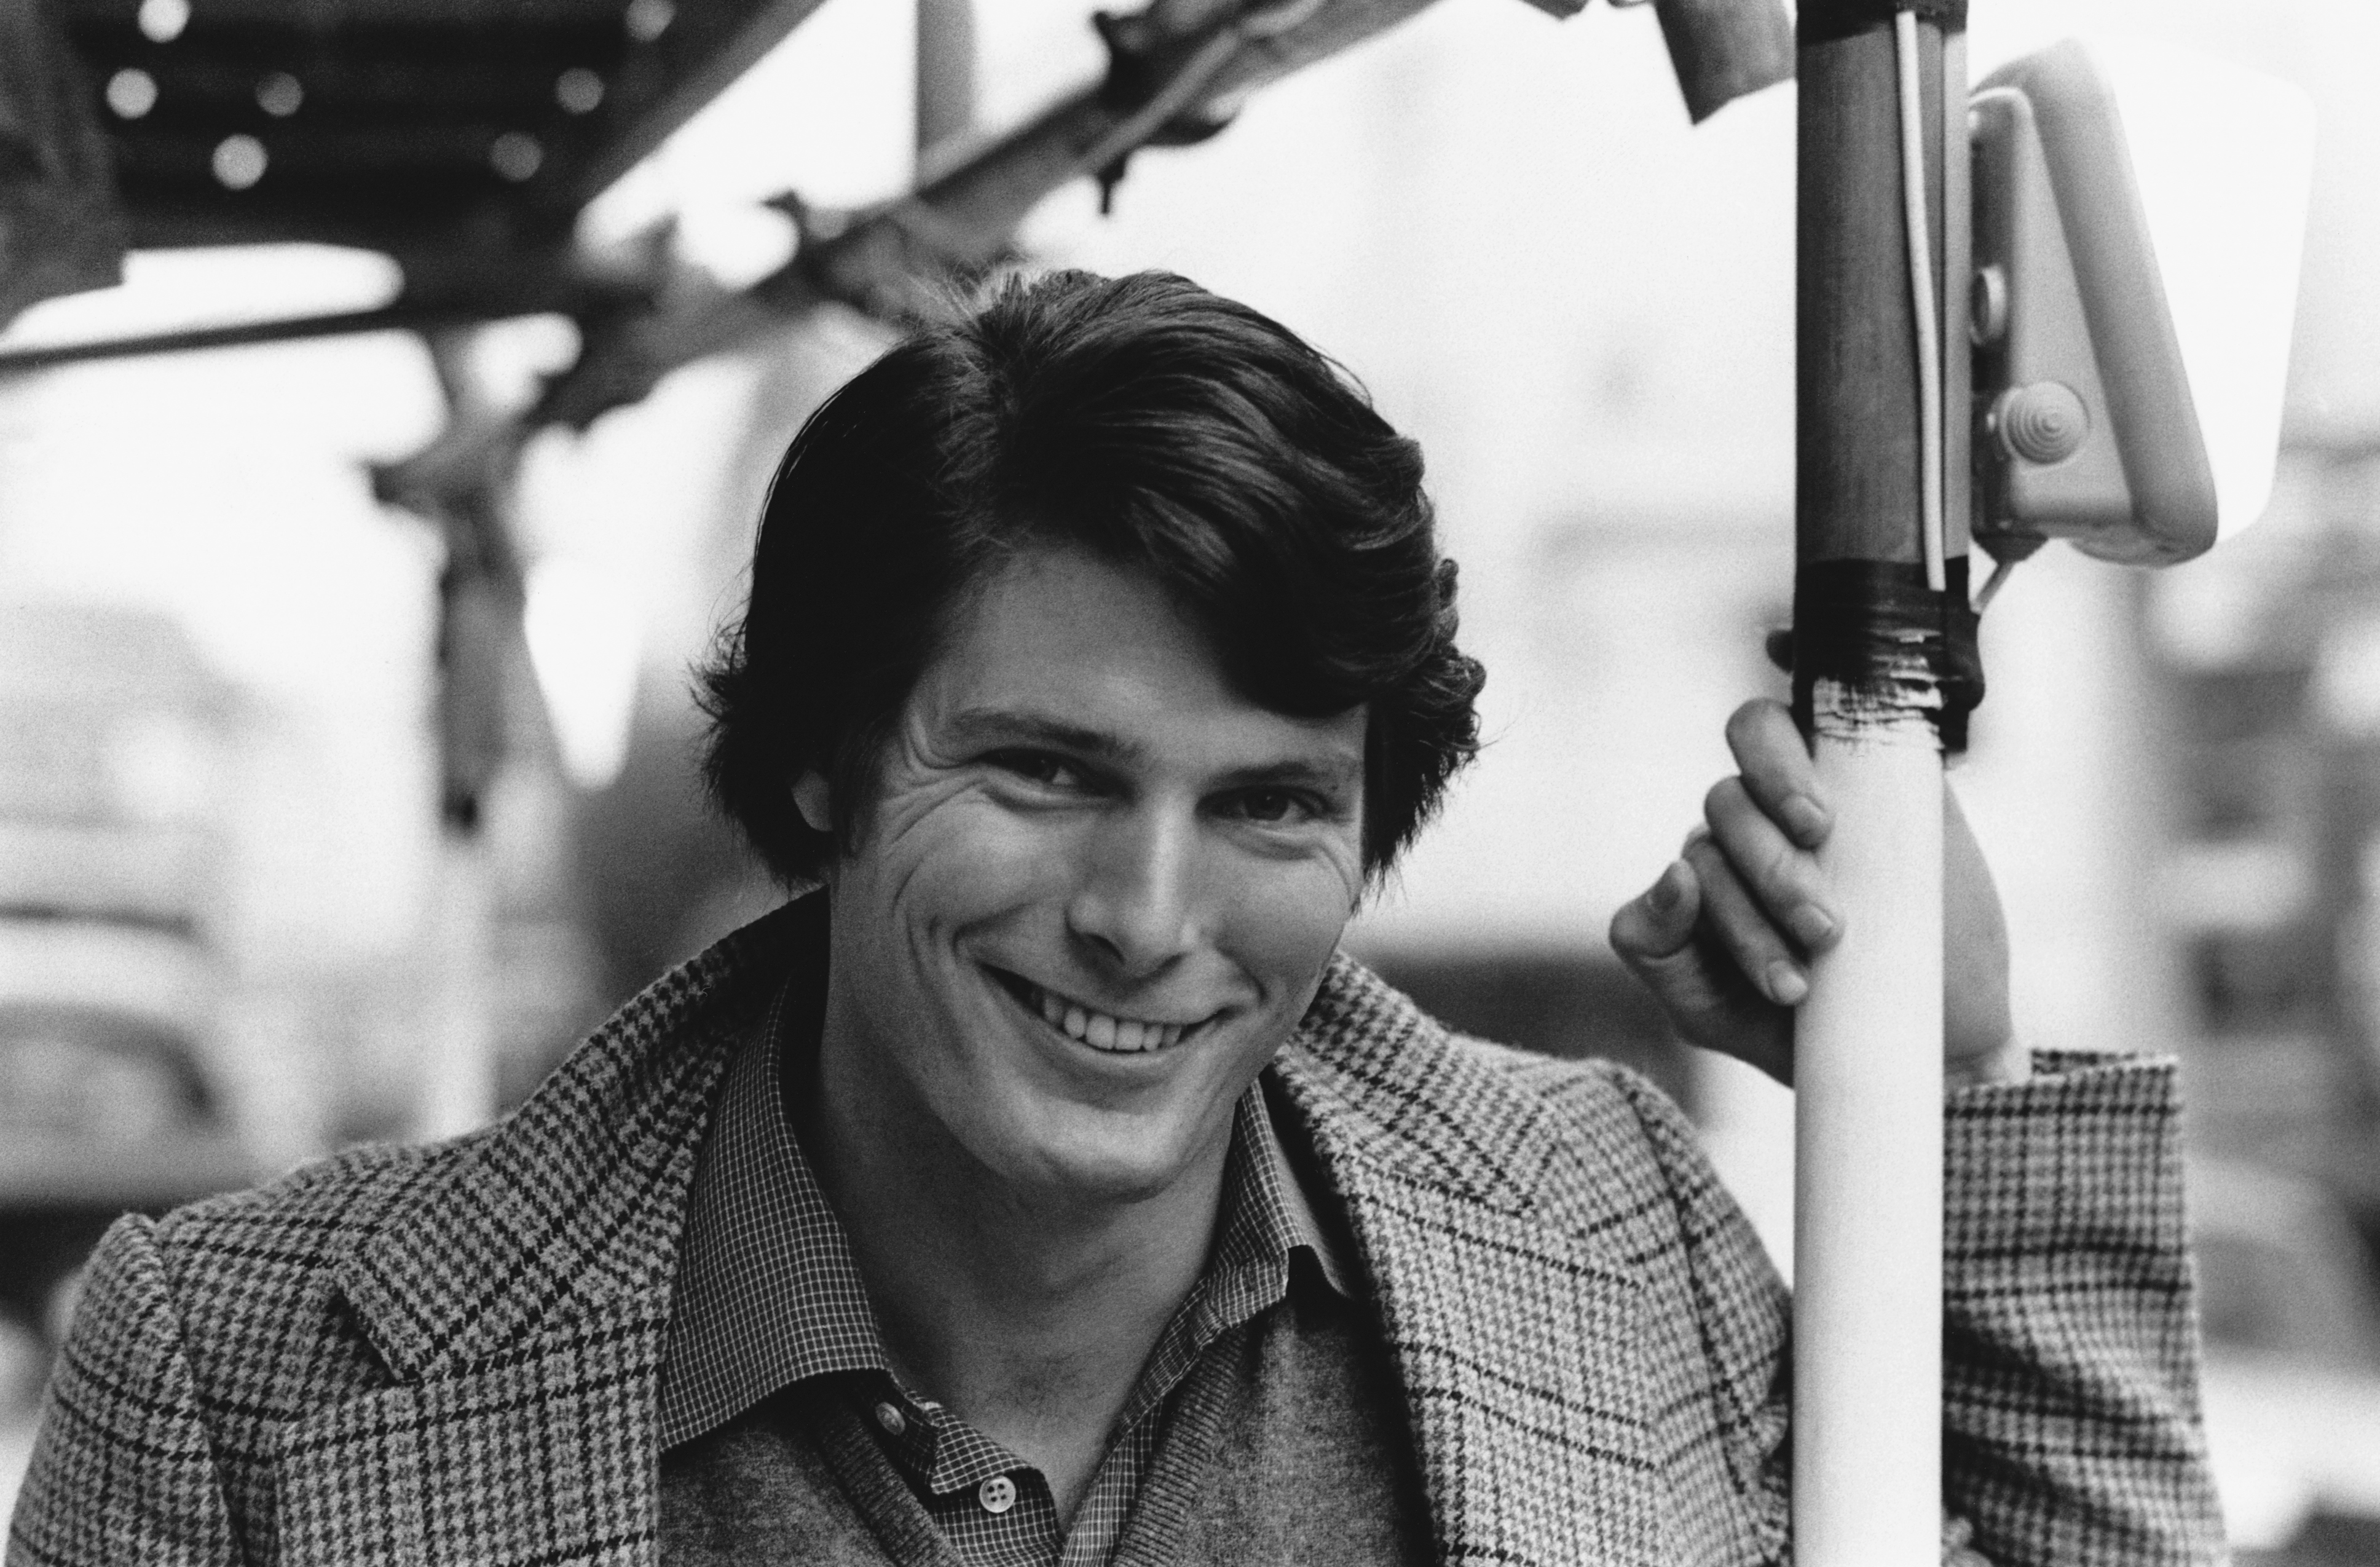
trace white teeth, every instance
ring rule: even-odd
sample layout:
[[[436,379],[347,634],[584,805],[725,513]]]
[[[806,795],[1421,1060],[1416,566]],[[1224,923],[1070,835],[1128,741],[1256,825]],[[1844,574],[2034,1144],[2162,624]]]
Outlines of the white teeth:
[[[1032,990],[1036,1009],[1050,1025],[1099,1050],[1119,1053],[1140,1052],[1175,1045],[1189,1030],[1189,1026],[1125,1019],[1090,1010],[1066,1001],[1037,986]]]

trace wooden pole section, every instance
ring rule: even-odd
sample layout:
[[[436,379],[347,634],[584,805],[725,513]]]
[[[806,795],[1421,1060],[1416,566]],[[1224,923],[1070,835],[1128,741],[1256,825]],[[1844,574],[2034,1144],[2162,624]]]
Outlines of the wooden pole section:
[[[1939,1561],[1942,1129],[1942,747],[1961,744],[1971,660],[1954,650],[1965,630],[1965,420],[1964,284],[1967,268],[1962,2],[1919,4],[1913,37],[1888,0],[1803,0],[1799,15],[1799,339],[1795,698],[1837,824],[1821,858],[1846,917],[1843,941],[1816,963],[1798,1021],[1792,1525],[1796,1567],[1918,1567]],[[1904,170],[1904,66],[1912,55],[1943,402],[1934,440],[1926,437]],[[1940,590],[1928,586],[1925,453],[1942,451],[1938,516]]]

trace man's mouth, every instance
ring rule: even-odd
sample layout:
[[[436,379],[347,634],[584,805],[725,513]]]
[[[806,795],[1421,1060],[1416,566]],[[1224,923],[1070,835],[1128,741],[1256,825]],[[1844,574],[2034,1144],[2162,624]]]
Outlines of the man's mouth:
[[[1144,1053],[1171,1047],[1203,1026],[1205,1022],[1184,1023],[1128,1017],[1101,1011],[1076,1000],[1058,994],[1014,974],[992,967],[989,970],[1026,1010],[1037,1014],[1053,1028],[1094,1049],[1111,1053]]]

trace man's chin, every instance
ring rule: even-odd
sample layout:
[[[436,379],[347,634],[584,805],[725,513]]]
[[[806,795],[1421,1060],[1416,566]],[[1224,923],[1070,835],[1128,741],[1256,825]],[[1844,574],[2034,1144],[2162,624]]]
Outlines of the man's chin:
[[[1059,1204],[1130,1205],[1157,1198],[1172,1189],[1202,1162],[1200,1142],[1172,1124],[1150,1124],[1148,1117],[1095,1114],[1065,1116],[1065,1120],[1089,1119],[1094,1124],[1051,1129],[1012,1148],[1011,1168],[1002,1173],[1042,1200]]]

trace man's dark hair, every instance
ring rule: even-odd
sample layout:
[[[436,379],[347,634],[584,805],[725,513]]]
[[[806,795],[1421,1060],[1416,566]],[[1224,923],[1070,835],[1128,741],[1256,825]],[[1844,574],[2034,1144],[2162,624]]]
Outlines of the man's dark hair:
[[[1070,270],[1001,285],[980,308],[918,330],[832,395],[789,444],[763,507],[747,611],[698,676],[712,725],[705,770],[712,795],[782,880],[800,881],[848,847],[878,754],[962,595],[1000,562],[1034,548],[1069,545],[1151,574],[1210,637],[1232,687],[1263,708],[1306,718],[1367,707],[1364,860],[1369,873],[1390,865],[1438,804],[1448,779],[1475,752],[1481,666],[1455,648],[1454,564],[1438,555],[1418,445],[1395,432],[1336,365],[1270,319],[1170,273],[1147,272],[1114,279]],[[812,767],[827,777],[837,816],[833,839],[809,829],[793,806],[791,784]]]

